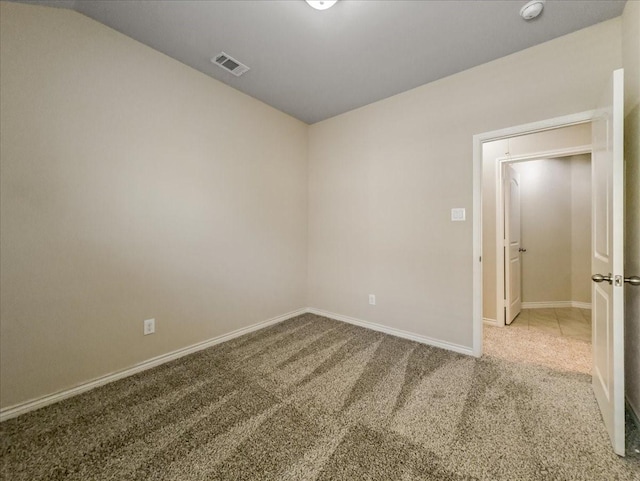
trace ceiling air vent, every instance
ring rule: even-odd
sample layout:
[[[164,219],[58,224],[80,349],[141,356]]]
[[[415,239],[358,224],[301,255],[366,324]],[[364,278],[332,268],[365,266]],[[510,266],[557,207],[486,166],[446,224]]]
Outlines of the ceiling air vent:
[[[211,59],[211,61],[215,64],[226,70],[236,76],[239,76],[248,71],[249,67],[241,63],[235,59],[223,52],[222,52]]]

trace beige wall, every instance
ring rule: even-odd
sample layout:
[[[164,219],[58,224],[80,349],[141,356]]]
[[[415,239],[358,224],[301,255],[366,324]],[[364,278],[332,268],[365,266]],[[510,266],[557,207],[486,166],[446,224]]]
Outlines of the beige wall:
[[[626,199],[625,222],[625,275],[640,275],[640,1],[630,1],[626,4],[622,19],[622,42],[623,62],[625,70],[625,151]],[[625,352],[626,392],[628,401],[632,405],[637,417],[640,416],[640,288],[625,286]]]
[[[496,305],[497,300],[496,291],[496,195],[497,158],[504,158],[508,154],[512,156],[534,155],[540,153],[555,151],[591,144],[591,126],[589,122],[577,125],[485,143],[483,145],[482,213],[483,273],[483,315],[484,319],[497,320]],[[572,300],[567,298],[561,300]]]
[[[621,66],[620,37],[620,18],[608,21],[311,126],[309,130],[309,305],[471,348],[472,342],[472,139],[474,134],[592,109],[612,71]],[[466,207],[467,222],[450,222],[450,208]],[[366,294],[377,294],[377,306],[369,306]]]
[[[0,374],[2,407],[63,389],[155,356],[307,305],[376,322],[464,346],[471,346],[472,328],[472,135],[487,131],[591,109],[611,71],[621,65],[621,18],[612,20],[424,86],[309,127],[97,23],[70,11],[2,3],[0,34],[1,165],[2,279]],[[637,44],[637,8],[628,2],[624,17],[627,46]],[[141,336],[143,318],[156,317],[159,331],[153,336]],[[466,207],[467,222],[449,222],[451,207]],[[369,292],[378,296],[378,306],[367,305]],[[625,66],[638,64],[626,48]],[[637,133],[629,133],[634,148],[637,170]]]
[[[590,303],[590,256],[591,220],[590,155],[577,156],[521,162],[512,164],[515,170],[520,173],[522,244],[528,251],[522,255],[522,302],[545,302],[572,301]]]
[[[571,300],[591,304],[591,238],[592,234],[591,217],[591,156],[589,154],[571,157],[571,278]]]
[[[513,164],[514,169],[520,173],[521,191],[521,213],[522,245],[528,251],[522,255],[522,302],[570,301],[571,288],[571,163],[564,159],[545,159],[536,161]]]
[[[308,126],[92,20],[68,10],[1,3],[1,242],[2,246],[0,379],[1,407],[48,394],[171,351],[306,306],[307,130]],[[142,322],[149,317],[157,320],[157,334],[142,336]]]

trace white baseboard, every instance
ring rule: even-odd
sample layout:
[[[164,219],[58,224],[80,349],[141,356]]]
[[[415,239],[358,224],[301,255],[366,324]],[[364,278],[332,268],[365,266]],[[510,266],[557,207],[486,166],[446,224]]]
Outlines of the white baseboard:
[[[590,309],[592,308],[592,304],[590,303],[575,301],[571,301],[571,307],[585,309]]]
[[[207,348],[235,338],[270,326],[308,312],[304,307],[295,311],[260,322],[180,349],[147,360],[125,369],[102,376],[80,384],[74,387],[7,407],[0,410],[0,422],[80,394],[95,388],[132,375]]]
[[[522,302],[521,307],[524,309],[549,308],[568,308],[570,307],[586,309],[591,309],[591,303],[588,303],[576,301],[550,301],[546,302]]]
[[[473,355],[473,348],[431,338],[406,331],[367,321],[362,320],[314,308],[308,308],[307,312],[366,328],[402,338],[441,348],[471,356]]]
[[[498,327],[502,327],[502,324],[498,323],[497,319],[483,318],[483,322],[485,325],[489,325]]]
[[[305,313],[311,313],[410,340],[471,356],[473,352],[472,348],[424,336],[410,332],[314,308],[304,308],[245,327],[175,351],[152,358],[125,369],[92,379],[77,386],[0,409],[0,422],[83,393],[95,388],[152,368],[232,339],[270,326]],[[489,319],[483,319],[489,324],[497,325],[497,321]]]
[[[626,399],[627,406],[629,411],[631,415],[631,417],[637,428],[640,429],[640,409],[637,408],[631,401],[628,396],[624,399]]]

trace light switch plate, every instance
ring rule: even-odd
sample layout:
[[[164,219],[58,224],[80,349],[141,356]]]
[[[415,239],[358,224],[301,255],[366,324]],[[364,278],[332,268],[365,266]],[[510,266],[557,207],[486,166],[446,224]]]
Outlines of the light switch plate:
[[[147,335],[155,333],[155,319],[148,319],[144,321],[143,326],[144,326],[143,331],[144,335]]]
[[[466,213],[465,208],[452,208],[451,211],[451,221],[465,221],[466,219]]]

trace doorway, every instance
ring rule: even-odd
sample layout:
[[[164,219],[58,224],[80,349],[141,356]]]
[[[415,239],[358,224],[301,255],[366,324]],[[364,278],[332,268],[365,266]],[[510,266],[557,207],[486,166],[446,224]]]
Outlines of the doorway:
[[[518,244],[518,239],[509,240],[507,234],[520,234],[520,226],[505,229],[505,206],[510,200],[508,194],[519,193],[518,185],[504,175],[505,166],[541,165],[539,161],[545,160],[547,168],[523,170],[519,175],[525,174],[531,180],[532,175],[540,178],[527,183],[527,203],[532,204],[546,203],[550,209],[554,201],[546,199],[550,189],[544,189],[545,182],[554,184],[554,189],[562,192],[566,195],[555,194],[567,209],[571,202],[570,190],[565,187],[571,184],[571,170],[561,161],[550,160],[591,154],[591,127],[589,122],[579,122],[571,125],[489,141],[482,144],[482,253],[482,317],[485,323],[501,326],[509,323],[517,315],[519,308],[512,303],[518,295],[519,289],[506,291],[508,271],[504,269],[506,259],[527,260],[538,255],[555,256],[549,249],[549,245],[543,245],[544,249],[535,249],[525,252],[527,246]],[[544,236],[557,236],[555,229],[562,227],[562,222],[568,220],[571,215],[568,211],[565,217],[549,222],[544,216],[546,212],[541,212],[533,221],[533,229],[527,223],[527,236],[536,237],[536,243],[547,244]],[[543,305],[543,301],[572,301],[571,293],[553,287],[550,292],[534,293],[524,301],[541,303],[538,307],[566,307],[559,305]],[[541,268],[534,272],[536,283],[558,283],[551,272],[555,262],[545,262]],[[567,230],[565,249],[570,251],[571,236]],[[528,209],[528,221],[536,214],[535,210]],[[549,232],[538,233],[540,225]],[[505,315],[505,311],[513,306],[511,315]],[[584,271],[588,277],[590,270],[588,266]],[[503,239],[513,246],[505,245]],[[519,282],[516,278],[511,285]],[[505,187],[508,180],[510,185]]]
[[[510,328],[535,330],[545,334],[591,343],[591,207],[591,155],[583,154],[503,163],[504,230],[506,241],[504,251],[504,296],[505,300],[504,323]]]
[[[590,308],[591,190],[590,145],[581,144],[543,154],[529,153],[516,157],[509,155],[495,158],[496,193],[483,189],[483,214],[493,207],[487,196],[495,196],[495,221],[488,215],[483,216],[485,271],[483,280],[485,296],[483,317],[491,324],[500,325],[510,324],[522,308],[560,308],[567,307]],[[590,139],[590,124],[584,124],[553,131],[544,135],[534,134],[512,139],[511,145],[540,141],[550,144],[549,133],[555,137],[552,141],[567,144]],[[500,148],[487,143],[485,163],[493,162],[491,152]],[[487,265],[491,260],[495,248],[495,268],[490,270]],[[489,298],[495,284],[495,308]]]
[[[487,352],[510,360],[523,361],[589,374],[591,370],[591,313],[590,309],[591,225],[591,123],[579,124],[487,142],[483,146],[483,317],[486,327],[484,339]]]
[[[484,249],[485,246],[496,246],[497,231],[502,213],[502,199],[497,196],[501,190],[497,184],[502,181],[496,162],[483,162],[484,157],[505,160],[518,161],[531,160],[548,156],[576,155],[591,152],[590,139],[585,141],[589,124],[596,114],[594,110],[503,129],[474,136],[474,172],[473,233],[474,239],[473,254],[476,261],[473,265],[473,276],[474,290],[473,355],[480,357],[483,351],[483,324],[492,322],[498,326],[498,315],[486,316],[487,310],[497,312],[497,308],[504,302],[503,293],[504,280],[499,280],[505,274],[500,270],[495,269],[497,260],[503,253],[497,249]],[[582,125],[582,141],[576,140],[569,148],[556,142],[550,151],[539,151],[526,142],[531,140],[530,134],[538,134],[547,138],[546,145],[551,145],[551,141],[561,128]],[[487,277],[495,279],[494,287],[482,281]],[[489,143],[498,149],[493,152],[486,152]],[[495,227],[483,229],[483,225],[487,226],[487,221]],[[521,147],[517,147],[517,138],[521,139]]]

